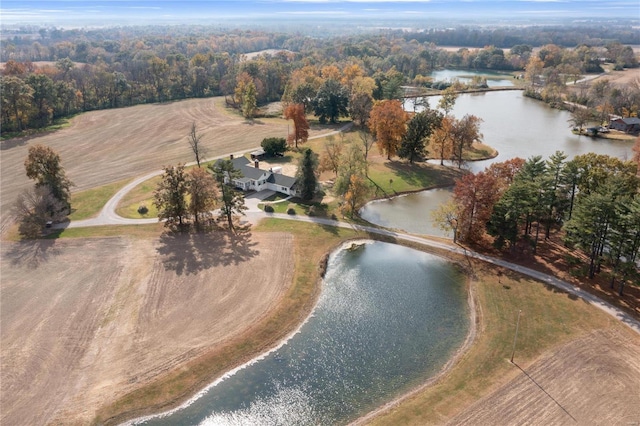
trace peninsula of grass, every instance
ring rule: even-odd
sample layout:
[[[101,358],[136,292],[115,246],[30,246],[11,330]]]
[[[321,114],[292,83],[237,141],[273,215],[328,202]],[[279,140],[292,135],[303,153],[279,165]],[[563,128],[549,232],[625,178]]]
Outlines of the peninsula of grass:
[[[116,208],[116,213],[121,217],[134,219],[145,218],[149,218],[158,217],[157,209],[153,203],[154,199],[153,195],[158,185],[163,178],[159,175],[147,180],[139,184],[130,191],[121,199]],[[146,206],[148,210],[146,214],[142,214],[138,212],[139,207],[143,205]]]
[[[326,256],[344,240],[367,236],[352,230],[292,221],[268,219],[251,231],[260,232],[288,232],[294,235],[294,272],[291,286],[270,315],[246,332],[224,345],[190,362],[178,369],[168,373],[154,382],[135,391],[100,409],[93,424],[117,424],[129,419],[160,412],[175,407],[228,371],[246,362],[276,345],[300,325],[312,310],[320,290],[319,282],[322,274]]]

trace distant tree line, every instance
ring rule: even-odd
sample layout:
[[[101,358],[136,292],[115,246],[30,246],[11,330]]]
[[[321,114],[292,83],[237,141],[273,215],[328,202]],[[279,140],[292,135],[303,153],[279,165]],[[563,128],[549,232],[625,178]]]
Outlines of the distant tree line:
[[[224,32],[201,28],[171,30],[171,37],[155,28],[115,28],[98,30],[72,30],[42,29],[38,40],[15,38],[4,43],[1,54],[5,62],[0,80],[2,99],[2,132],[19,132],[25,129],[46,127],[59,118],[85,111],[180,99],[223,95],[248,118],[254,117],[262,104],[279,100],[304,105],[306,114],[313,111],[322,121],[333,122],[348,113],[356,123],[362,125],[374,100],[397,99],[403,95],[403,85],[409,84],[447,88],[427,77],[434,69],[446,67],[499,70],[530,70],[532,58],[542,61],[541,74],[550,97],[555,96],[554,84],[585,72],[597,71],[603,57],[623,67],[637,66],[637,61],[630,47],[613,40],[600,47],[585,44],[575,49],[566,49],[547,43],[535,55],[531,44],[516,44],[507,51],[492,45],[448,51],[427,40],[424,33],[387,32],[365,35],[325,38],[241,30]],[[277,53],[248,56],[244,54],[264,49],[281,49]],[[35,66],[33,61],[50,61],[50,64]]]

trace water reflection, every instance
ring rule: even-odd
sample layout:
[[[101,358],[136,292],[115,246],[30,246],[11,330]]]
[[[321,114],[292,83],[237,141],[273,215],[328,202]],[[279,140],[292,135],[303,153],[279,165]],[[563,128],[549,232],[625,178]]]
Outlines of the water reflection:
[[[463,341],[468,329],[468,312],[462,276],[453,265],[440,258],[396,245],[375,242],[355,251],[342,250],[332,254],[321,297],[313,315],[289,342],[265,358],[243,369],[214,387],[191,405],[164,418],[151,420],[147,424],[170,425],[204,424],[209,425],[266,425],[343,424],[377,407],[437,373]]]
[[[580,136],[570,133],[570,112],[555,110],[538,101],[525,97],[518,91],[503,91],[460,95],[451,114],[459,118],[467,114],[472,114],[482,118],[481,131],[484,136],[484,142],[498,151],[499,155],[495,158],[488,160],[468,163],[466,167],[474,172],[482,171],[493,162],[500,162],[516,157],[527,158],[537,155],[547,158],[558,150],[563,151],[570,159],[578,155],[590,152],[609,155],[625,159],[631,158],[632,143]],[[392,200],[379,201],[367,204],[361,211],[362,217],[372,223],[416,233],[443,236],[447,236],[432,222],[430,211],[436,209],[439,204],[447,201],[448,197],[439,190],[431,190],[405,196]],[[440,97],[428,97],[430,107],[436,108]],[[408,100],[404,107],[408,110],[413,110],[412,100]]]
[[[511,75],[486,71],[481,72],[470,70],[454,70],[446,69],[431,72],[429,75],[435,81],[453,81],[454,79],[466,84],[471,83],[473,77],[475,76],[487,78],[487,85],[490,87],[513,87],[513,78]]]

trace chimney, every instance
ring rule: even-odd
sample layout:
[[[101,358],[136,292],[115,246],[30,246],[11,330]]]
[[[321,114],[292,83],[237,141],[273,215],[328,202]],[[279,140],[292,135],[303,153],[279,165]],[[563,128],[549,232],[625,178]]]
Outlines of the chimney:
[[[234,155],[232,154],[230,154],[229,159],[232,160],[234,159]]]
[[[254,167],[257,169],[259,169],[259,160],[256,159],[254,162]]]

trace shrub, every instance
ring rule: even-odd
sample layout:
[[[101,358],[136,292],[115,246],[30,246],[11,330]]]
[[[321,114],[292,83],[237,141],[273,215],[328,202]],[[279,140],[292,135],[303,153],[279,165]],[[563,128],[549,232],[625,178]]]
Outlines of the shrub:
[[[271,213],[275,212],[274,211],[274,209],[272,205],[268,204],[264,206],[264,212]]]
[[[296,213],[295,209],[291,207],[290,206],[287,210],[287,214],[291,215],[295,215]]]
[[[148,213],[148,211],[149,211],[147,206],[143,204],[138,207],[137,212],[142,215],[144,215]]]
[[[261,142],[261,146],[265,152],[266,155],[270,157],[281,155],[287,150],[287,143],[284,138],[270,137],[271,138],[266,138]]]

